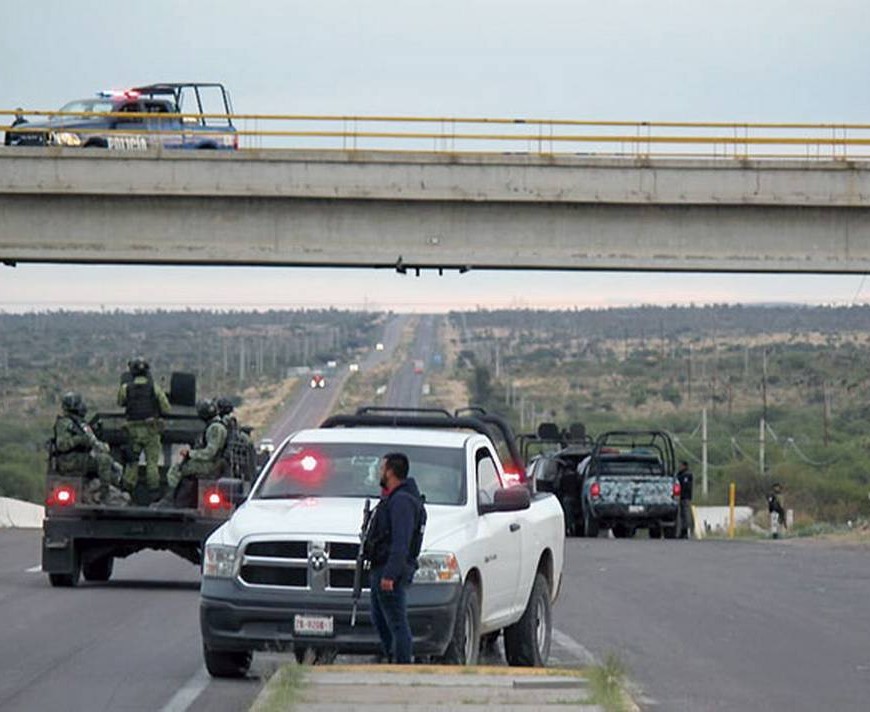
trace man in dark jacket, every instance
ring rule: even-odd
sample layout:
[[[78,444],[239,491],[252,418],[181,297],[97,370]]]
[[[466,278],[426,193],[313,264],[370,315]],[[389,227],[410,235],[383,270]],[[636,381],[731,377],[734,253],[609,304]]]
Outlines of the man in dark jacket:
[[[692,508],[693,488],[693,473],[689,470],[689,466],[687,460],[681,460],[677,476],[680,486],[680,500],[679,504],[680,516],[680,527],[679,538],[690,538],[694,530],[694,520]]]
[[[382,499],[375,512],[371,536],[371,613],[373,622],[379,633],[384,654],[387,659],[400,664],[409,664],[412,659],[412,637],[407,614],[407,586],[411,583],[416,567],[416,561],[411,553],[415,531],[420,527],[422,503],[416,481],[408,477],[409,463],[407,456],[402,453],[389,453],[382,459],[381,474]]]

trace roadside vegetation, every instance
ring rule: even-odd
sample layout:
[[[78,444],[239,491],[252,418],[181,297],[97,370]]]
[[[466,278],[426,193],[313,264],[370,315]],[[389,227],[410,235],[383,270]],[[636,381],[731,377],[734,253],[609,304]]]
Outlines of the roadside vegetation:
[[[589,667],[586,671],[591,695],[591,702],[601,707],[608,712],[629,712],[636,708],[625,690],[626,682],[626,670],[624,665],[616,654],[610,653],[602,664]]]
[[[266,684],[250,709],[250,712],[287,712],[295,708],[305,687],[305,667],[297,664],[290,664],[279,667]]]
[[[519,432],[533,432],[539,422],[552,421],[563,427],[581,421],[591,436],[615,428],[659,428],[676,435],[677,457],[687,459],[695,472],[695,503],[725,504],[729,482],[736,482],[738,503],[761,509],[773,480],[785,485],[784,505],[795,510],[797,526],[867,520],[870,511],[870,307],[833,308],[712,306],[549,312],[513,311],[451,313],[456,352],[455,377],[466,382],[471,401],[508,415]],[[706,409],[708,433],[709,497],[701,497],[701,420]],[[764,473],[760,456],[762,431],[764,435]]]

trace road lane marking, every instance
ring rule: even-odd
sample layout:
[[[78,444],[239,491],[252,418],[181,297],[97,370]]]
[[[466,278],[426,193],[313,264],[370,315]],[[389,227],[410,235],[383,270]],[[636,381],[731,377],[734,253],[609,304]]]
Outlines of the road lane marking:
[[[203,692],[210,682],[210,678],[205,668],[201,667],[175,694],[159,712],[184,712],[192,705],[199,695]]]
[[[28,573],[35,573],[42,572],[42,568],[41,564],[29,568],[25,570]]]
[[[586,666],[595,665],[597,661],[594,655],[587,648],[567,634],[554,628],[553,631],[553,641],[576,657],[581,664]]]

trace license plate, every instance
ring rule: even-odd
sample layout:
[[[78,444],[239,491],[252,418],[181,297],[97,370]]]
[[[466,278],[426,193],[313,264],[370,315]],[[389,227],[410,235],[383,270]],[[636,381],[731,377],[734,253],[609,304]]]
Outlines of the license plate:
[[[334,624],[332,616],[322,616],[294,615],[294,633],[298,635],[327,636],[333,635],[334,631]]]
[[[645,509],[643,505],[629,505],[628,512],[634,514],[639,513],[643,513]]]

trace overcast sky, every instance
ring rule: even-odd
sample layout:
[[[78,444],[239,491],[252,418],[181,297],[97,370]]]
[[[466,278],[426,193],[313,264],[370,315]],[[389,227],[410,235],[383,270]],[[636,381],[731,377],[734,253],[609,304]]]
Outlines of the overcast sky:
[[[84,0],[31,0],[0,16],[0,106],[47,110],[100,90],[157,81],[223,81],[232,92],[236,111],[245,113],[374,114],[533,117],[615,120],[870,122],[864,79],[870,68],[870,2],[854,0],[744,0],[689,2],[678,0],[395,1],[268,0],[153,0],[139,4]],[[421,311],[469,306],[600,306],[649,303],[770,302],[849,303],[869,300],[861,276],[723,275],[473,272],[464,275],[404,277],[386,271],[219,268],[151,268],[22,265],[0,269],[0,309],[15,310],[31,307],[216,305],[221,306],[373,306]]]

